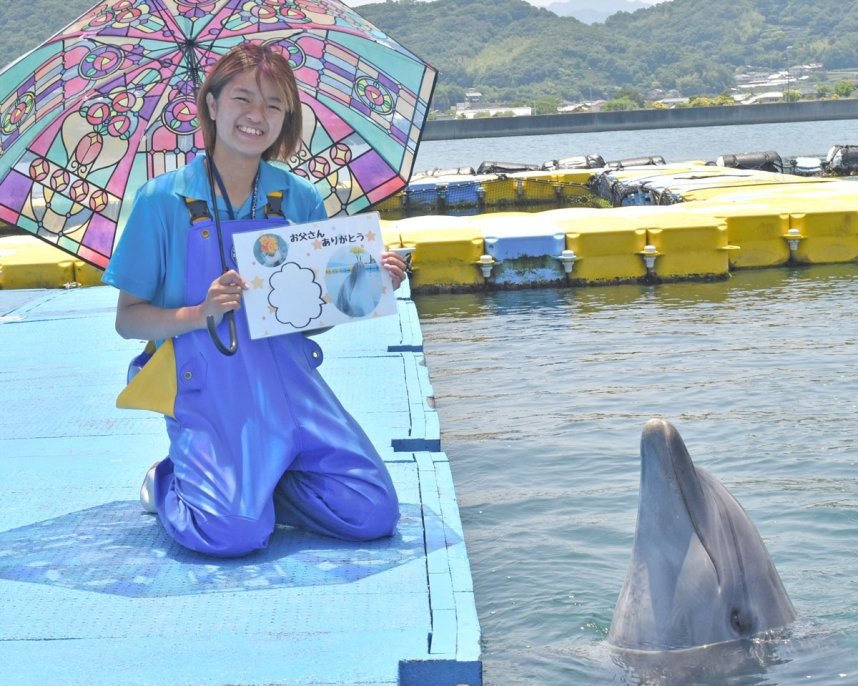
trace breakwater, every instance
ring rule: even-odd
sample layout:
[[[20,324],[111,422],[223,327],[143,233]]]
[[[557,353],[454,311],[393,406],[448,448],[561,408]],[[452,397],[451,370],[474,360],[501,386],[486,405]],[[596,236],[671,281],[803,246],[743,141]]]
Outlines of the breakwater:
[[[515,136],[672,128],[678,128],[854,119],[858,118],[858,99],[835,100],[747,105],[634,110],[618,112],[602,112],[471,119],[439,120],[427,121],[422,139],[426,141]]]

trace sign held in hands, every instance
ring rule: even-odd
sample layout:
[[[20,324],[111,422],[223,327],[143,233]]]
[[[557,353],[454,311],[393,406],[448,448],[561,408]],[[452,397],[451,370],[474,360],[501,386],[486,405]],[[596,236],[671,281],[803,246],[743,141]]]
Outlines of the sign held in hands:
[[[238,271],[251,288],[245,292],[243,308],[246,314],[251,338],[255,339],[287,333],[313,330],[374,317],[396,314],[396,301],[390,276],[381,264],[380,255],[384,249],[377,212],[302,224],[294,224],[235,234],[234,242]]]

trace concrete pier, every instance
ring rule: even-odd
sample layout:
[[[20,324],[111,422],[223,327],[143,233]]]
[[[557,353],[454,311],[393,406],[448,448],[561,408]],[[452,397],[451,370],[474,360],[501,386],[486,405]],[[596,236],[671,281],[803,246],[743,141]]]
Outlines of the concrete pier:
[[[858,119],[858,99],[835,100],[747,105],[634,110],[618,112],[575,113],[519,117],[437,120],[427,121],[422,139],[428,141],[473,138],[596,132],[602,131],[697,127],[853,119]]]

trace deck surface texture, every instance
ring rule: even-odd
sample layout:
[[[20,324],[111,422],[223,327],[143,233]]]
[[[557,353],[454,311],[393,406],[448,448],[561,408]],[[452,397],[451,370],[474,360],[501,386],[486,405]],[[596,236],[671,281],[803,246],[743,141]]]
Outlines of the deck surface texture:
[[[321,370],[348,409],[358,418],[389,466],[402,504],[402,518],[395,537],[367,544],[344,543],[280,526],[265,550],[235,561],[210,558],[181,549],[166,535],[156,518],[141,511],[137,495],[144,471],[168,449],[162,417],[149,412],[115,409],[115,397],[124,384],[127,364],[141,349],[141,342],[123,340],[112,330],[116,292],[107,286],[65,290],[0,291],[0,482],[5,486],[0,505],[0,661],[3,685],[102,685],[399,684],[403,686],[481,684],[479,633],[470,570],[447,456],[442,452],[417,314],[406,288],[399,295],[399,315],[341,326],[317,338],[326,353]]]

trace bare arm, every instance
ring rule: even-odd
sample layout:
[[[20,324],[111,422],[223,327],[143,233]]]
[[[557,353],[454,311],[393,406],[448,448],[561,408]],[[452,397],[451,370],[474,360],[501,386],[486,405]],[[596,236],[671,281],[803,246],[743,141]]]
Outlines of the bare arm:
[[[198,305],[167,309],[156,306],[125,291],[120,291],[117,307],[115,327],[120,336],[127,339],[153,340],[173,337],[207,326],[207,316],[213,316],[218,324],[226,312],[239,309],[241,305],[241,293],[249,287],[233,269],[214,280],[209,288],[205,301]]]
[[[200,328],[206,324],[200,306],[165,309],[153,305],[124,291],[120,291],[117,306],[115,327],[120,336],[127,339],[153,340],[170,338]]]

